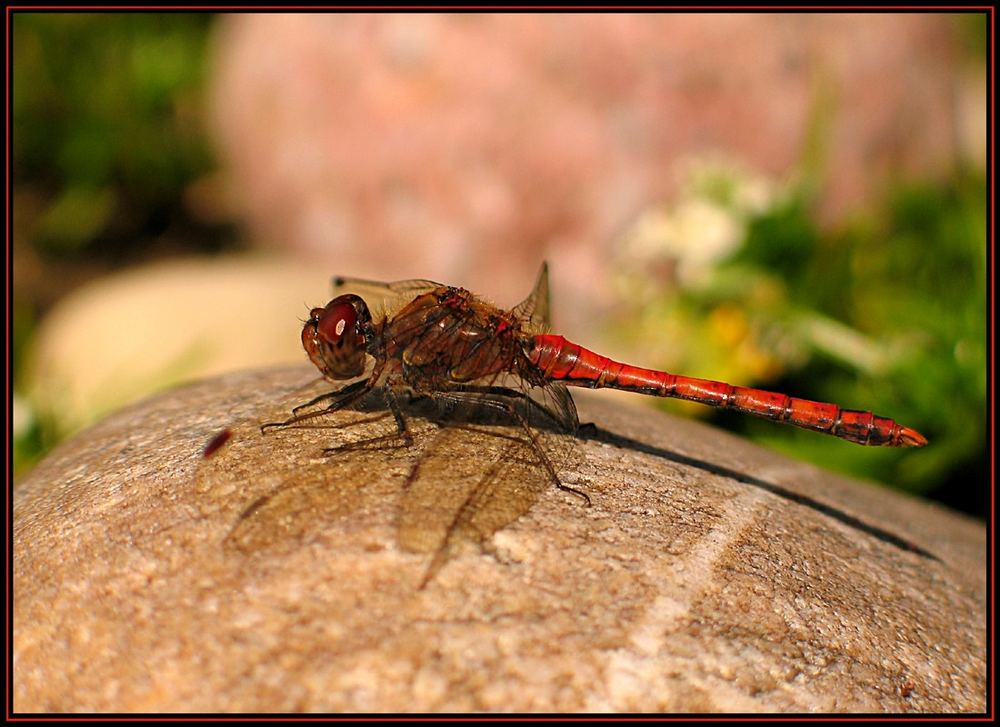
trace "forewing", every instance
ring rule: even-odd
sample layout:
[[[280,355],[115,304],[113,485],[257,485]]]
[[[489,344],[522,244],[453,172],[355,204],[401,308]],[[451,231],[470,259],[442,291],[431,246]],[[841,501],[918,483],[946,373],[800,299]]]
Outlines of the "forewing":
[[[350,293],[360,296],[366,303],[376,319],[381,315],[390,315],[404,306],[418,296],[443,286],[437,282],[421,279],[413,279],[390,282],[386,282],[343,276],[335,276],[331,281],[333,296],[337,296]]]

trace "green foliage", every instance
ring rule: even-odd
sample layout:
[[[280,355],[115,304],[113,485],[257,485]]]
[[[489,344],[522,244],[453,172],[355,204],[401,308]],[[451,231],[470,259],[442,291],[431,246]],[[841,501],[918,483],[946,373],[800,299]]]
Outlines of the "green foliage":
[[[821,243],[818,230],[807,214],[800,199],[794,198],[782,202],[754,217],[749,221],[747,238],[743,246],[729,261],[732,265],[749,266],[780,277],[788,284],[798,287],[799,283],[808,284],[801,276],[809,271],[811,261],[817,258]]]
[[[984,514],[986,443],[986,187],[983,175],[964,170],[946,183],[902,183],[868,207],[868,212],[829,230],[817,224],[812,202],[823,190],[809,180],[788,189],[770,187],[739,169],[696,168],[672,207],[650,211],[622,242],[616,264],[620,292],[616,328],[624,348],[642,346],[638,363],[689,375],[780,391],[801,398],[838,403],[846,408],[870,410],[916,429],[929,438],[931,444],[920,451],[866,448],[792,427],[680,402],[662,401],[662,406],[713,418],[718,423],[822,466],[912,491],[946,490],[954,504]]]
[[[902,488],[923,492],[950,480],[951,473],[968,471],[985,458],[986,380],[986,191],[983,177],[965,172],[947,184],[909,184],[896,189],[869,218],[853,220],[837,232],[823,233],[812,223],[809,209],[800,199],[766,212],[750,222],[746,244],[726,263],[759,276],[776,276],[798,312],[755,311],[764,325],[794,325],[799,343],[809,351],[805,365],[790,369],[776,387],[805,398],[835,401],[850,408],[870,409],[920,430],[932,443],[918,454],[899,450],[864,450],[796,430],[778,432],[757,420],[742,422],[741,427],[790,453],[851,474],[872,477]],[[846,326],[847,336],[837,337],[823,323],[830,318]],[[962,487],[985,488],[985,483],[962,482]],[[842,340],[855,355],[842,355]]]
[[[169,230],[177,241],[171,250],[217,250],[225,240],[224,230],[209,230],[187,216],[182,200],[186,187],[211,169],[212,162],[200,115],[206,48],[213,15],[185,13],[38,13],[19,11],[13,13],[12,120],[12,176],[14,187],[15,285],[13,311],[13,359],[15,388],[22,388],[24,360],[39,316],[70,285],[122,262],[146,259]],[[27,399],[16,399],[13,441],[15,474],[20,474],[57,442],[61,433],[57,421],[43,420]]]
[[[210,14],[92,13],[17,13],[13,14],[14,46],[13,83],[13,171],[20,195],[34,197],[42,210],[29,233],[35,246],[44,254],[67,256],[115,251],[143,233],[162,225],[178,205],[185,184],[207,169],[210,161],[197,112]]]
[[[963,41],[968,55],[980,59],[987,57],[990,15],[985,12],[966,12],[952,16],[959,33],[958,37]]]

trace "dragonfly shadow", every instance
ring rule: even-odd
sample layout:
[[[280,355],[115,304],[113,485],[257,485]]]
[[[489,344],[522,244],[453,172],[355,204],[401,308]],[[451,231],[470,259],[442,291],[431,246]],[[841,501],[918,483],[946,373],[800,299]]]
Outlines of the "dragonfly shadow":
[[[598,441],[620,448],[641,452],[727,478],[757,488],[825,515],[841,523],[905,551],[939,562],[940,558],[917,545],[884,529],[863,521],[835,507],[784,487],[735,470],[659,447],[603,429],[593,423],[581,424],[572,436],[583,441]],[[433,397],[403,396],[399,403],[408,418],[415,417],[462,428],[469,425],[517,425],[509,414],[481,403],[487,396],[478,398],[480,403],[464,402],[457,405]],[[529,404],[516,402],[518,409],[533,429],[565,434],[565,430],[553,419],[541,415]],[[360,413],[386,413],[389,408],[381,391],[374,391],[363,399],[345,408]],[[365,420],[330,426],[336,428],[366,424]],[[497,397],[495,399],[510,402],[509,398]]]
[[[413,447],[409,472],[400,490],[396,524],[398,546],[406,552],[432,555],[418,588],[424,588],[466,543],[488,550],[491,535],[525,515],[556,478],[551,462],[554,452],[543,452],[536,437],[539,430],[560,431],[554,421],[539,421],[538,406],[523,399],[476,391],[473,396],[452,398],[438,393],[421,397],[404,391],[393,392],[394,401],[410,435],[404,445],[395,434],[383,434],[325,449],[326,454],[337,458],[341,453],[384,452],[390,448]],[[348,421],[317,416],[284,428],[341,430],[381,423],[379,432],[392,427],[389,402],[383,390],[377,390],[339,411],[362,415]],[[270,493],[251,504],[238,519],[237,526],[265,508],[272,497]],[[239,533],[238,544],[249,540],[257,532]],[[281,525],[296,518],[273,518]],[[276,528],[257,527],[267,533]],[[565,456],[555,460],[565,466]]]
[[[652,455],[680,464],[693,467],[758,488],[811,509],[905,551],[939,562],[942,560],[928,551],[892,533],[863,521],[832,506],[770,482],[728,468],[671,451],[605,430],[592,423],[581,424],[576,434],[578,439],[603,442],[624,449],[628,449]]]

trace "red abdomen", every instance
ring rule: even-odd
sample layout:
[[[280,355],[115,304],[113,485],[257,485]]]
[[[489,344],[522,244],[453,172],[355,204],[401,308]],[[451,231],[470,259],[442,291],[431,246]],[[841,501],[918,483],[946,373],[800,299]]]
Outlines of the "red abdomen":
[[[818,402],[795,398],[788,395],[636,367],[617,362],[588,350],[557,335],[539,335],[531,338],[526,350],[527,357],[547,378],[568,384],[593,388],[614,388],[654,396],[684,399],[722,408],[729,408],[749,414],[836,436],[860,444],[876,446],[924,446],[928,441],[915,430],[900,425],[893,420],[865,411],[843,409],[835,404]]]

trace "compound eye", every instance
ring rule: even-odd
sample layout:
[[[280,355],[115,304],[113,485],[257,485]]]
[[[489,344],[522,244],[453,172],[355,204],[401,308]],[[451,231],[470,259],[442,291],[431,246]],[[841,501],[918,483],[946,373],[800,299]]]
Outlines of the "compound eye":
[[[327,343],[334,345],[340,342],[345,335],[356,335],[356,328],[358,320],[358,313],[351,304],[344,302],[330,304],[326,309],[320,312],[317,328],[318,333]]]

